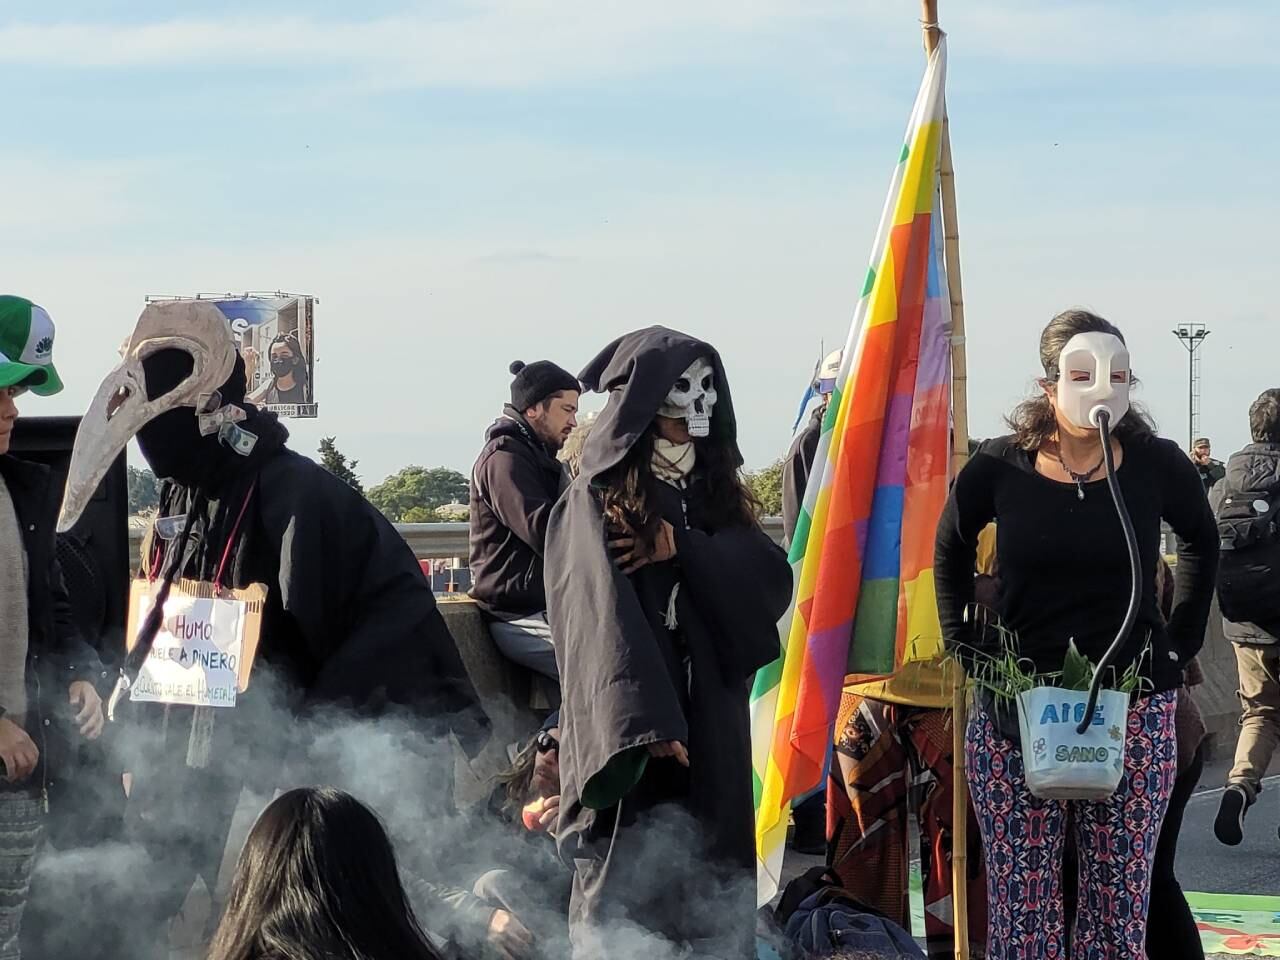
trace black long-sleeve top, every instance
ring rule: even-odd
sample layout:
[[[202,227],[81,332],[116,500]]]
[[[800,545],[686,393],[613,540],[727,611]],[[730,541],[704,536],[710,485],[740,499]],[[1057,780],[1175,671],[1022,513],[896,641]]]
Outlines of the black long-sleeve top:
[[[1060,671],[1070,639],[1096,664],[1113,640],[1127,609],[1131,589],[1130,566],[1124,536],[1105,478],[1084,484],[1082,500],[1076,484],[1056,482],[1035,472],[1034,454],[1018,448],[1008,437],[985,442],[957,477],[938,527],[935,560],[936,591],[943,634],[948,647],[971,661],[973,649],[992,651],[993,635],[980,634],[965,622],[965,610],[974,599],[974,573],[978,534],[992,520],[997,524],[997,563],[1002,584],[996,612],[1018,638],[1019,655],[1033,661],[1039,673]],[[1138,621],[1115,663],[1120,672],[1141,655],[1150,637],[1151,656],[1142,669],[1155,693],[1179,687],[1182,668],[1202,647],[1214,585],[1218,554],[1218,533],[1195,467],[1174,443],[1159,438],[1126,440],[1117,476],[1137,536],[1143,573]],[[1162,518],[1170,524],[1179,539],[1173,614],[1166,626],[1158,608],[1155,584]]]

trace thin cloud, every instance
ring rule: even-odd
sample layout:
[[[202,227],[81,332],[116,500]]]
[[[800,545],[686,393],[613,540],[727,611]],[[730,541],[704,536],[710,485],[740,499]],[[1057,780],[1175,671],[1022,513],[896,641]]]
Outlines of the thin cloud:
[[[539,250],[513,250],[509,251],[497,251],[474,259],[471,263],[476,266],[501,266],[550,265],[570,263],[574,262],[579,258],[555,254]]]
[[[790,42],[829,53],[831,36],[865,37],[870,30],[889,39],[911,35],[913,7],[862,0],[858,2],[767,0],[656,0],[643,4],[601,0],[466,0],[441,13],[416,5],[399,14],[367,19],[322,19],[304,16],[185,18],[130,24],[92,23],[13,23],[0,29],[0,63],[94,69],[216,69],[294,70],[304,65],[342,71],[368,85],[398,87],[519,88],[654,71],[678,65],[744,63]],[[1258,20],[1266,5],[1219,5],[1143,11],[1113,3],[1031,4],[1021,0],[956,5],[944,23],[968,54],[1008,61],[1065,64],[1273,65],[1280,57]]]

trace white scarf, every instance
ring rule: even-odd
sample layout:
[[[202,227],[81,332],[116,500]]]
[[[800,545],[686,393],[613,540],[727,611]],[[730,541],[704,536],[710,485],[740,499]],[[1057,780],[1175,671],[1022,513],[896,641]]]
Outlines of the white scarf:
[[[683,488],[686,480],[696,464],[696,449],[693,442],[676,443],[657,437],[654,441],[654,448],[651,460],[651,469],[658,478],[678,488]]]

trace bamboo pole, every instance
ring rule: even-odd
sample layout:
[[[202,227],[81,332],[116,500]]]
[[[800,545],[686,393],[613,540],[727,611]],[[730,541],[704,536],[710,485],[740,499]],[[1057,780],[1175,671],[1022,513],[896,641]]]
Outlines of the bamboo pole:
[[[947,272],[952,314],[952,395],[954,440],[952,459],[954,472],[963,467],[968,457],[967,380],[964,328],[964,317],[959,258],[959,237],[948,125],[944,115],[940,179]],[[967,723],[967,703],[964,671],[958,660],[953,660],[953,764],[952,897],[956,960],[969,960],[968,900],[968,788],[965,755],[965,739]]]
[[[949,131],[949,121],[944,111],[939,170],[945,254],[952,325],[951,357],[952,375],[952,474],[958,473],[968,459],[967,366],[964,314],[954,176]],[[966,701],[964,673],[958,662],[953,661],[952,722],[953,726],[952,897],[955,960],[969,960],[968,899],[968,790],[965,760]],[[943,36],[938,20],[938,0],[922,0],[922,24],[925,50],[931,55]]]

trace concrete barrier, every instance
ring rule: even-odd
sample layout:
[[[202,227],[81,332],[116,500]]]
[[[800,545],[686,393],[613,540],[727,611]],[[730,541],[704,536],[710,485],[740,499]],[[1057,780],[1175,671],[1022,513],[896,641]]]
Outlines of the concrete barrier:
[[[459,761],[455,774],[455,795],[462,807],[481,800],[491,792],[494,777],[509,766],[508,747],[514,743],[526,741],[537,729],[558,696],[550,682],[511,662],[500,654],[475,603],[467,597],[449,597],[440,599],[439,607],[458,648],[466,670],[492,725],[492,736],[481,753],[468,764]]]

